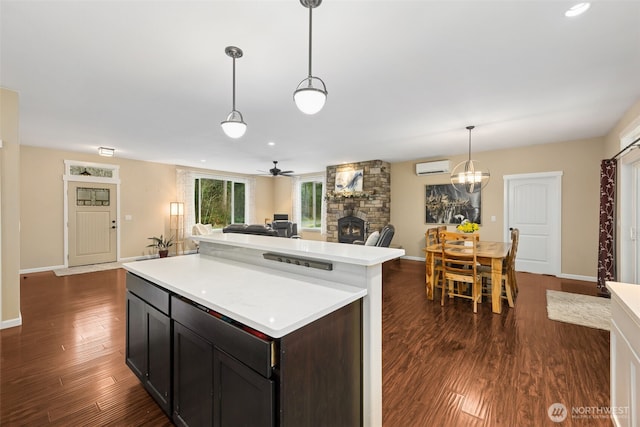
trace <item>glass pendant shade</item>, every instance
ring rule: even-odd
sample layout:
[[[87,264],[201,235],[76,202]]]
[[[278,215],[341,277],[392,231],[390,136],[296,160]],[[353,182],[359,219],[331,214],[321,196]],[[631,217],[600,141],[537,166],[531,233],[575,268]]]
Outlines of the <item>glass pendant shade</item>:
[[[228,137],[236,139],[241,137],[245,134],[247,127],[246,123],[243,120],[242,114],[239,111],[233,110],[227,117],[225,121],[221,122],[221,126],[223,130]]]
[[[479,191],[486,186],[490,179],[490,173],[488,169],[482,168],[480,162],[473,160],[468,160],[457,164],[451,174],[451,183],[457,191],[471,194]]]
[[[294,93],[294,100],[299,110],[306,114],[311,115],[318,113],[323,107],[326,101],[327,93],[326,88],[323,81],[316,77],[308,77],[300,83]],[[314,88],[314,80],[318,82]]]

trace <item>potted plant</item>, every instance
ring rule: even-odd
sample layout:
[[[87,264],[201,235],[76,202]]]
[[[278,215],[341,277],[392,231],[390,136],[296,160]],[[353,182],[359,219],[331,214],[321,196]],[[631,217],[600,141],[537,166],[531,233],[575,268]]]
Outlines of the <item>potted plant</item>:
[[[173,236],[169,238],[164,238],[162,234],[160,237],[153,237],[147,238],[154,242],[146,247],[153,247],[157,249],[159,254],[160,258],[163,258],[168,256],[169,247],[173,246]]]

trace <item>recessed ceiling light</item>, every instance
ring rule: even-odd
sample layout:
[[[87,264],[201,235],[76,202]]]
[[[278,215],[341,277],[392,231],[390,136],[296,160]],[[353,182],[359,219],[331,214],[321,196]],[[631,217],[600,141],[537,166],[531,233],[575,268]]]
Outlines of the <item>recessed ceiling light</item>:
[[[573,6],[565,12],[565,16],[568,17],[574,17],[582,14],[587,11],[590,7],[590,3],[588,2],[583,2],[577,4]]]
[[[269,146],[274,146],[276,145],[275,142],[271,141],[269,142],[268,143]]]
[[[202,163],[206,163],[207,160],[205,159],[201,159],[200,162]]]

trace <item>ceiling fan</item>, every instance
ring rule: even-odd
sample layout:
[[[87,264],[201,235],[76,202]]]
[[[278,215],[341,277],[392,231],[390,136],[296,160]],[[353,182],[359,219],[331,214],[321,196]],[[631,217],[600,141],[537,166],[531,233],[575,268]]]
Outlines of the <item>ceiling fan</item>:
[[[278,161],[273,161],[274,167],[268,170],[269,174],[275,177],[276,176],[289,176],[295,172],[291,170],[289,170],[283,171],[277,167]]]

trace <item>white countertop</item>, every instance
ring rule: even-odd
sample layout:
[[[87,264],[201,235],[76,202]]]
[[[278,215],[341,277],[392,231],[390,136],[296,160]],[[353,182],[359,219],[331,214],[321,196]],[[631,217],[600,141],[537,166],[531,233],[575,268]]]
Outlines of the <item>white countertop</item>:
[[[628,310],[629,314],[635,316],[636,321],[640,322],[640,285],[634,284],[615,282],[606,282],[607,288],[621,300]]]
[[[365,296],[368,290],[262,267],[199,255],[181,256],[133,262],[123,264],[125,269],[166,289],[194,301],[268,335],[274,338],[279,338]],[[270,237],[270,244],[274,240],[292,242],[297,240]],[[279,250],[273,245],[269,245],[268,250],[273,251]],[[255,238],[266,236],[249,236]],[[245,236],[237,234],[233,236]]]
[[[238,247],[285,253],[292,255],[314,258],[321,258],[325,260],[365,266],[376,265],[405,255],[404,249],[388,248],[309,240],[281,238],[270,236],[252,235],[236,233],[214,233],[206,236],[195,236],[194,240]]]

